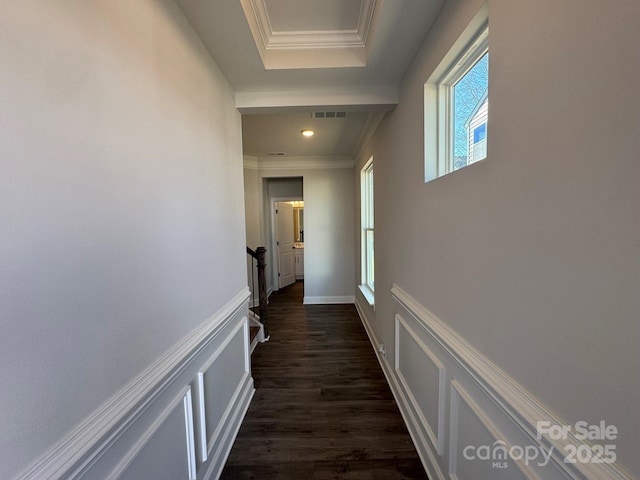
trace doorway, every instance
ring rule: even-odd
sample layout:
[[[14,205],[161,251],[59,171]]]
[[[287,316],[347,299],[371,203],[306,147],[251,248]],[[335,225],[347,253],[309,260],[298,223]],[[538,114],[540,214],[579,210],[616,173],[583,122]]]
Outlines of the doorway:
[[[284,288],[296,282],[296,263],[294,248],[295,237],[294,230],[294,210],[292,202],[276,202],[275,207],[275,220],[276,248],[278,259],[278,281],[279,289]]]
[[[273,290],[276,291],[291,285],[297,281],[304,282],[304,222],[303,181],[302,177],[265,178],[265,191],[269,207],[266,212],[269,234],[268,238],[270,257],[268,261],[272,266],[269,279]]]
[[[274,264],[277,268],[274,277],[274,285],[278,285],[276,290],[287,287],[297,281],[304,282],[304,200],[290,200],[274,199],[273,204],[272,226],[274,251],[275,255]]]

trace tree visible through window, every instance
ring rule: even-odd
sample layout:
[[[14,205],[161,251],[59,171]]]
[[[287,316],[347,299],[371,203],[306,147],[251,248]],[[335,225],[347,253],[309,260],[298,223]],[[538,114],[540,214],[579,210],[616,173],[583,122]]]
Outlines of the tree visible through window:
[[[487,157],[488,97],[489,76],[488,25],[486,20],[480,28],[470,26],[425,83],[425,181],[429,181],[483,159]]]
[[[454,120],[454,132],[453,136],[454,146],[453,171],[486,157],[486,129],[488,106],[488,51],[455,83],[452,89],[453,93],[453,109],[452,116]],[[473,154],[473,146],[484,140],[484,147],[483,153]]]

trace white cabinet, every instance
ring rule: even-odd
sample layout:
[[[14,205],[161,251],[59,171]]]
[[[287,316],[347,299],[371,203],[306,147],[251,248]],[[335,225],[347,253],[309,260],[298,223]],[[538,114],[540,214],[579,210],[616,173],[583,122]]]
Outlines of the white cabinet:
[[[304,248],[297,248],[294,250],[295,254],[295,269],[296,279],[304,279]]]

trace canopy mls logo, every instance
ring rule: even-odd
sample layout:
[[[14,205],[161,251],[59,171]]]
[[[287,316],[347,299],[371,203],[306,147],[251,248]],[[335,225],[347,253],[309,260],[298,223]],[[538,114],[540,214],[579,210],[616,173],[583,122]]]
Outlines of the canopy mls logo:
[[[573,425],[557,425],[545,420],[536,423],[536,439],[540,441],[544,438],[555,440],[568,440],[570,435],[577,440],[590,442],[577,445],[568,443],[560,449],[553,446],[546,448],[539,444],[522,446],[517,445],[509,446],[506,442],[499,440],[490,445],[467,445],[463,450],[463,455],[466,460],[473,460],[490,461],[493,468],[505,469],[509,467],[509,460],[545,468],[557,450],[562,455],[563,463],[613,463],[617,460],[616,445],[611,443],[603,444],[618,438],[618,429],[613,425],[608,425],[603,421],[595,425],[590,424],[585,421],[580,421]]]
[[[492,468],[506,469],[509,465],[508,459],[518,462],[523,461],[527,466],[537,460],[537,465],[543,467],[547,465],[553,454],[553,449],[545,450],[538,446],[528,445],[524,447],[518,446],[508,446],[503,440],[499,440],[490,445],[483,445],[478,447],[471,445],[466,446],[463,450],[463,455],[466,460],[479,460],[492,462]]]

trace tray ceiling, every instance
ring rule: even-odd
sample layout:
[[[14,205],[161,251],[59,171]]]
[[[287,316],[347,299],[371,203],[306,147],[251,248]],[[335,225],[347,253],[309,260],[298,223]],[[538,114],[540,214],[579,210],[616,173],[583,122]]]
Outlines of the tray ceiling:
[[[302,2],[298,0],[241,0],[243,9],[265,69],[316,68],[359,67],[366,65],[367,57],[367,42],[375,12],[376,0],[327,0],[312,2]]]
[[[306,157],[352,155],[364,142],[371,125],[376,125],[382,117],[382,112],[392,109],[398,100],[398,87],[412,59],[424,41],[445,0],[175,0],[231,85],[238,110],[243,114],[243,145],[246,156],[264,157],[272,153],[285,153],[284,157]],[[318,119],[314,112],[348,112],[345,117]],[[310,139],[303,139],[300,133],[303,128],[312,128],[316,134]]]

